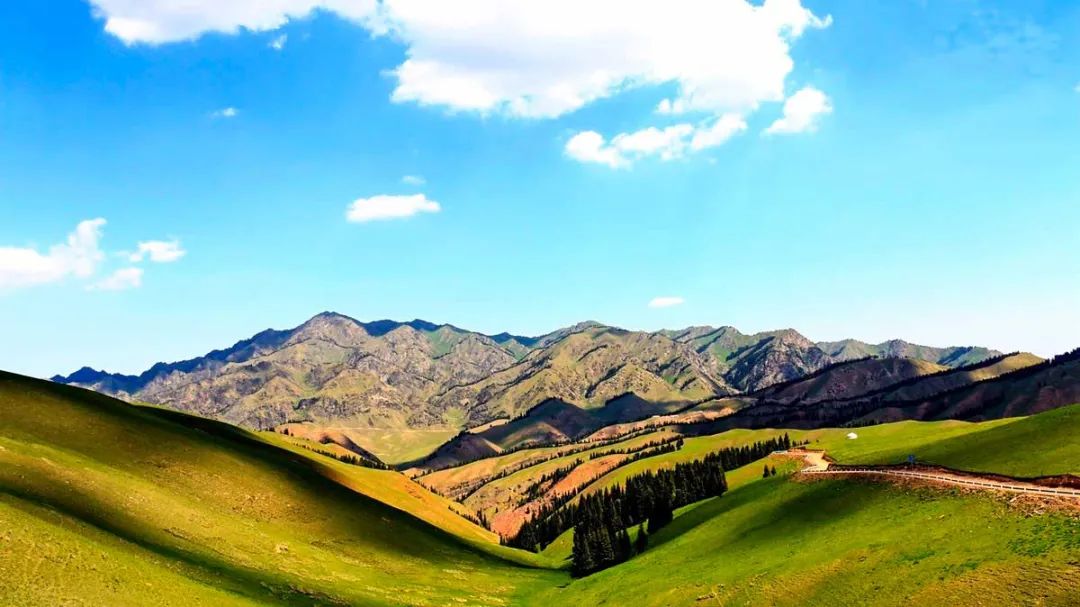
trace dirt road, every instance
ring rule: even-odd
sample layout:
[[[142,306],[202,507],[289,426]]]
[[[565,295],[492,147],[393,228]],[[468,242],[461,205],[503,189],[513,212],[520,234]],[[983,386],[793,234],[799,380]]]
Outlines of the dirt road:
[[[940,483],[977,489],[1046,496],[1080,499],[1080,489],[1064,487],[1045,486],[1031,482],[1001,477],[988,477],[973,473],[942,468],[879,466],[854,466],[830,464],[824,451],[801,451],[791,450],[788,454],[801,456],[808,465],[799,474],[816,475],[839,475],[882,476]]]

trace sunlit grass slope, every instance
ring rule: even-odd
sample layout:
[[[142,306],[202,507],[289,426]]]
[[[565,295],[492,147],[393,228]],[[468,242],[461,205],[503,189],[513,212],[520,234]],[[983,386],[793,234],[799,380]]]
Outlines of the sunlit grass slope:
[[[785,474],[762,480],[760,461],[730,472],[728,494],[680,509],[674,522],[650,538],[649,550],[618,566],[573,582],[566,573],[525,566],[558,563],[570,552],[571,534],[566,534],[539,556],[493,546],[491,534],[454,514],[461,506],[434,495],[397,473],[360,468],[315,455],[282,436],[258,436],[223,424],[155,408],[135,407],[89,392],[0,373],[0,605],[544,605],[680,605],[685,604],[880,605],[1070,605],[1080,593],[1080,520],[1056,514],[1026,516],[1006,501],[983,496],[836,479],[793,483],[787,475],[797,462],[770,458]],[[844,462],[890,463],[914,453],[921,459],[955,467],[1026,476],[1080,472],[1080,407],[1074,406],[1030,417],[976,424],[960,422],[907,422],[855,429],[858,439],[846,439],[847,428],[788,432]],[[648,469],[773,436],[783,430],[740,431],[687,440],[683,450],[631,464]]]
[[[815,430],[737,429],[710,436],[687,438],[682,450],[635,462],[611,472],[589,488],[589,492],[623,483],[627,477],[647,471],[670,467],[680,462],[692,461],[721,448],[745,445],[786,433],[795,441],[809,441],[809,448],[825,450],[840,463],[882,464],[904,462],[909,454],[921,461],[961,469],[1025,477],[1080,473],[1080,405],[1073,405],[1022,418],[1009,418],[977,423],[953,420],[930,422],[906,421],[852,429],[827,428]],[[847,438],[853,432],[857,438]]]
[[[485,543],[489,535],[454,514],[446,502],[394,473],[362,469],[314,455],[301,448],[283,449],[254,435],[227,425],[162,410],[131,406],[93,393],[0,373],[0,604],[34,605],[287,604],[508,604],[520,596],[565,580],[564,574],[519,566],[493,555],[500,554],[527,562],[539,559]],[[403,511],[411,511],[444,530],[438,529]]]
[[[853,430],[860,437],[850,441],[840,432],[821,433],[819,445],[840,461],[862,463],[884,463],[901,460],[909,453],[924,461],[960,469],[1027,477],[1067,474],[1080,474],[1080,405],[1072,405],[1025,417],[974,423],[952,421],[934,422],[902,422]]]
[[[762,480],[760,461],[729,472],[729,493],[679,510],[673,523],[650,538],[650,549],[626,563],[531,598],[537,606],[571,599],[586,604],[685,605],[1073,605],[1080,594],[1080,518],[1051,513],[1034,516],[1004,500],[952,491],[903,488],[885,484],[837,479],[805,483],[792,482],[785,476],[799,464],[770,457],[783,475]],[[928,461],[960,468],[1025,476],[1080,473],[1080,405],[1027,417],[976,424],[961,422],[906,422],[856,429],[857,439],[846,438],[851,430],[831,429],[790,433],[851,463],[897,462],[911,452]],[[693,443],[696,449],[766,438],[776,431],[758,431],[731,436],[719,435]],[[569,557],[573,532],[566,533],[544,551],[550,559]],[[688,456],[675,453],[652,467],[665,466]]]
[[[780,476],[745,484],[722,497],[693,506],[650,539],[650,548],[627,563],[530,597],[530,604],[645,605],[1073,605],[1080,592],[1080,569],[1075,562],[1080,550],[1080,520],[1059,515],[1021,516],[1002,501],[979,496],[952,495],[852,481],[832,480],[801,484]]]

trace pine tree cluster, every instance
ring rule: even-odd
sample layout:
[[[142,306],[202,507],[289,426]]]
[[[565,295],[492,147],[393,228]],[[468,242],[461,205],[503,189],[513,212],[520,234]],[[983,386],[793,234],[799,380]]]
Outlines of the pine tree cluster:
[[[504,544],[534,551],[541,550],[570,528],[575,527],[575,545],[580,534],[583,542],[596,542],[605,558],[608,554],[602,543],[619,546],[623,540],[618,533],[636,524],[648,523],[649,532],[654,532],[670,521],[674,509],[706,498],[722,494],[727,489],[724,472],[756,461],[775,451],[788,449],[793,445],[788,435],[784,435],[740,447],[722,449],[694,462],[678,464],[674,468],[632,476],[622,485],[586,496],[573,505],[562,507],[578,493],[561,495],[547,504],[511,538],[504,539]],[[595,571],[626,559],[616,550],[612,561],[597,557],[590,548],[581,547],[588,552],[589,559],[583,562],[581,572]]]
[[[727,487],[724,472],[718,462],[699,460],[694,462],[678,464],[673,468],[634,476],[627,479],[625,487],[615,487],[583,498],[572,510],[574,537],[571,568],[573,575],[582,576],[627,560],[634,553],[627,529],[647,522],[649,535],[672,521],[674,509],[706,498],[722,495]]]

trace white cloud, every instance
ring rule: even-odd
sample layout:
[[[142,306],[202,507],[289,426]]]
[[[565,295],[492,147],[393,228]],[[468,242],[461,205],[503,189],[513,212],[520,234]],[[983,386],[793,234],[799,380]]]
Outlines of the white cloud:
[[[138,243],[138,247],[136,252],[129,255],[129,261],[137,263],[143,261],[147,256],[152,262],[166,263],[176,261],[185,255],[186,251],[181,246],[179,241],[174,240],[172,241],[144,241]]]
[[[812,132],[816,129],[820,117],[831,113],[833,108],[829,99],[823,92],[815,88],[808,86],[799,90],[786,100],[783,107],[783,116],[775,121],[764,132],[768,134],[790,134],[806,132]]]
[[[719,117],[710,125],[696,129],[691,144],[691,149],[696,151],[721,145],[733,136],[745,130],[747,125],[744,119],[736,114],[726,114]]]
[[[795,0],[672,0],[665,2],[626,2],[622,0],[551,0],[543,1],[465,0],[242,0],[90,0],[105,19],[105,29],[130,44],[167,42],[194,38],[206,32],[267,31],[321,8],[357,22],[375,35],[389,36],[405,46],[405,61],[388,72],[396,81],[391,100],[462,111],[530,118],[554,118],[637,87],[662,86],[674,88],[674,95],[658,103],[657,114],[695,116],[685,123],[665,128],[651,127],[614,136],[609,144],[592,129],[577,134],[565,150],[572,158],[614,166],[627,166],[633,157],[656,156],[667,158],[717,145],[743,129],[741,121],[763,104],[783,102],[786,79],[794,67],[790,46],[808,29],[828,27],[832,17],[815,15]],[[769,132],[794,132],[802,115],[812,129],[813,117],[797,106]],[[681,134],[690,123],[694,133]]]
[[[406,175],[401,178],[401,182],[406,185],[417,186],[421,186],[426,184],[426,181],[424,177],[417,175]]]
[[[157,44],[193,39],[207,32],[234,33],[244,29],[254,31],[268,31],[277,29],[290,20],[304,17],[318,9],[328,10],[350,19],[361,20],[375,13],[376,0],[94,0],[90,0],[97,15],[105,20],[105,30],[128,44],[144,43]]]
[[[0,289],[24,287],[60,281],[69,276],[84,278],[92,276],[104,258],[104,254],[99,247],[103,227],[106,223],[105,219],[98,218],[80,222],[64,243],[52,246],[47,253],[43,254],[33,248],[0,247]]]
[[[783,100],[784,82],[794,66],[789,46],[809,28],[827,28],[832,18],[816,16],[797,0],[765,0],[760,6],[745,0],[671,0],[667,2],[625,2],[621,0],[562,0],[506,2],[502,0],[298,0],[184,0],[91,0],[105,22],[105,29],[128,43],[160,43],[194,38],[206,32],[266,31],[322,8],[358,22],[375,34],[391,36],[406,45],[406,60],[392,71],[397,83],[392,99],[467,111],[496,112],[525,117],[555,117],[634,87],[674,83],[678,94],[664,105],[669,112],[746,113],[762,102]]]
[[[233,118],[237,116],[239,112],[237,108],[229,106],[215,111],[211,113],[211,118],[221,118],[226,119]]]
[[[116,270],[115,272],[104,279],[88,287],[89,290],[97,290],[118,291],[141,287],[143,272],[142,268],[131,267]]]
[[[410,217],[419,213],[438,213],[442,207],[435,201],[427,199],[423,193],[413,195],[378,195],[368,198],[360,198],[351,203],[346,212],[347,220],[354,223]]]
[[[606,144],[603,136],[594,131],[585,131],[575,134],[565,145],[565,153],[572,158],[584,162],[590,162],[604,164],[614,168],[628,165],[628,162],[615,147]]]
[[[707,120],[696,126],[685,122],[664,128],[649,127],[630,133],[620,133],[607,142],[602,135],[594,131],[586,131],[578,133],[568,140],[564,149],[566,155],[579,161],[603,164],[613,168],[628,167],[634,160],[657,155],[661,160],[671,160],[682,156],[688,151],[698,151],[720,145],[736,134],[746,129],[746,124],[742,117],[736,114],[725,114],[715,119]]]
[[[664,106],[670,112],[704,111],[709,113],[746,112],[764,101],[782,100],[785,79],[794,66],[788,48],[808,27],[826,27],[831,20],[815,16],[796,0],[766,0],[760,7],[743,0],[673,0],[662,3],[613,0],[525,2],[508,3],[503,0],[385,0],[380,17],[390,34],[408,45],[407,58],[394,72],[398,82],[392,98],[453,109],[503,113],[528,117],[554,117],[573,111],[591,102],[638,86],[675,84],[679,93]]]
[[[676,306],[683,304],[685,302],[684,298],[676,296],[664,296],[660,297],[653,298],[648,304],[648,307],[653,308],[664,308]]]
[[[272,39],[268,46],[275,51],[279,51],[283,50],[287,42],[288,38],[288,34],[282,34]]]

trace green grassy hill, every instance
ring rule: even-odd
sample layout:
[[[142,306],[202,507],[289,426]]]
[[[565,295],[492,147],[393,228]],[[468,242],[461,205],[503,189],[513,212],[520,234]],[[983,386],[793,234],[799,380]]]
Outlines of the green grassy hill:
[[[739,604],[822,605],[853,604],[1068,605],[1080,591],[1080,519],[1051,512],[1035,516],[1006,500],[954,491],[929,490],[842,479],[794,483],[787,475],[798,463],[770,456],[783,475],[762,480],[760,461],[729,472],[729,493],[680,509],[673,523],[651,536],[649,550],[620,565],[576,581],[557,568],[569,553],[573,533],[566,533],[539,556],[499,547],[490,533],[456,514],[469,509],[434,494],[399,473],[357,467],[315,454],[286,436],[254,434],[217,422],[150,407],[132,406],[95,393],[0,373],[0,604],[23,605],[625,605]],[[890,462],[915,452],[923,460],[963,468],[1027,476],[1080,472],[1080,405],[1028,417],[984,422],[904,422],[857,429],[858,439],[847,439],[847,428],[786,432],[847,462]],[[641,460],[615,471],[650,469],[772,436],[785,430],[739,430],[687,439],[682,450]],[[490,465],[479,462],[429,478],[449,485],[535,456],[523,450]],[[498,481],[494,488],[518,484],[517,473]]]
[[[452,505],[394,472],[359,469],[282,443],[278,445],[228,425],[163,410],[133,406],[82,390],[2,373],[0,389],[0,604],[11,605],[306,604],[503,604],[532,589],[557,583],[564,575],[514,564],[539,564],[540,558],[490,544],[491,535],[452,512]]]
[[[952,491],[907,488],[839,478],[801,484],[780,476],[762,480],[760,461],[729,472],[729,494],[681,509],[673,523],[650,538],[650,549],[625,563],[531,598],[536,606],[570,600],[588,604],[674,605],[679,604],[758,605],[1073,605],[1080,590],[1080,520],[1074,515],[1045,514],[1033,517],[1004,500]],[[898,461],[911,451],[932,462],[960,468],[1026,476],[1080,473],[1080,404],[1028,417],[984,422],[903,422],[856,430],[859,438],[847,439],[848,430],[789,431],[849,463],[881,463]],[[737,431],[686,441],[693,453],[774,436],[775,430]],[[572,530],[544,549],[545,557],[568,559],[572,542]],[[696,457],[678,452],[631,465],[651,470]],[[795,470],[796,463],[771,456],[767,461],[785,473]],[[630,466],[601,481],[601,485],[619,482]]]
[[[1022,418],[1009,418],[976,423],[954,420],[930,422],[906,421],[853,429],[828,428],[815,430],[737,429],[713,435],[688,438],[680,451],[641,460],[615,470],[591,485],[586,493],[621,483],[628,477],[646,471],[672,467],[677,463],[699,459],[710,451],[761,441],[786,433],[795,441],[810,441],[809,448],[824,449],[838,462],[849,464],[875,464],[902,463],[910,453],[921,461],[959,469],[1024,477],[1048,476],[1080,472],[1080,421],[1080,404]],[[857,439],[846,438],[853,431]]]
[[[1072,605],[1080,589],[1080,572],[1075,559],[1080,549],[1080,520],[1057,515],[1024,517],[1003,502],[979,496],[950,495],[842,480],[799,484],[781,476],[749,482],[722,497],[697,504],[680,513],[673,523],[650,538],[650,549],[621,565],[529,597],[528,604],[647,605]]]

